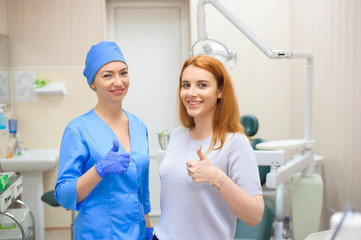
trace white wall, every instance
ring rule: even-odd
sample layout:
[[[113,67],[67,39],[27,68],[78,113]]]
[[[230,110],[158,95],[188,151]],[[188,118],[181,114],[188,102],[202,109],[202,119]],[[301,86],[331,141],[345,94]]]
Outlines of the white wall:
[[[342,211],[347,202],[353,204],[356,210],[361,212],[361,177],[359,173],[361,169],[361,48],[361,0],[335,0],[331,1],[327,0],[315,1],[309,0],[301,1],[293,0],[291,4],[291,23],[292,48],[312,50],[314,56],[313,111],[313,137],[316,141],[315,152],[324,156],[323,168],[324,194],[323,214],[320,228],[327,229],[330,216],[336,211]],[[293,81],[291,89],[292,101],[291,117],[292,137],[299,136],[304,129],[299,128],[304,114],[299,114],[298,109],[302,110],[304,97],[302,93],[304,72],[304,61],[292,62],[292,73]]]
[[[7,4],[7,0],[0,0],[0,33],[4,34],[8,34],[8,30],[7,11],[8,7]]]

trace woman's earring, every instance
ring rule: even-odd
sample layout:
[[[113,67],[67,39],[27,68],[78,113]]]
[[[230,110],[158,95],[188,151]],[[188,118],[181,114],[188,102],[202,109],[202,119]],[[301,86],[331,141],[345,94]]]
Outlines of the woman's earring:
[[[221,98],[217,98],[217,102],[218,104],[221,100]]]

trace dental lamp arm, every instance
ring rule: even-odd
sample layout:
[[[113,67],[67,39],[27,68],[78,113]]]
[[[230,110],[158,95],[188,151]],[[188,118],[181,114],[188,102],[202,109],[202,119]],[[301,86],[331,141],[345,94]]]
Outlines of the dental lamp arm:
[[[253,34],[250,30],[246,27],[225,7],[217,0],[199,0],[197,8],[197,17],[198,25],[197,23],[198,29],[197,27],[198,33],[198,39],[203,40],[207,39],[206,27],[205,20],[205,4],[210,3],[224,16],[235,26],[250,40],[266,55],[271,58],[275,58],[276,54]]]
[[[279,50],[272,50],[265,44],[251,31],[243,24],[239,20],[234,14],[230,11],[221,3],[217,0],[199,0],[197,8],[197,22],[198,40],[204,40],[208,39],[206,30],[205,17],[205,5],[209,3],[213,6],[227,19],[238,29],[253,43],[267,56],[272,59],[279,58],[312,58],[312,53],[307,51],[301,51]]]
[[[206,17],[205,10],[205,4],[209,2],[206,0],[201,0],[198,2],[197,9],[197,29],[198,41],[202,41],[208,39],[208,36],[206,30],[205,15]]]
[[[206,30],[205,17],[205,5],[209,3],[213,6],[227,19],[249,39],[253,43],[268,57],[272,59],[278,59],[285,58],[289,59],[294,58],[303,58],[307,59],[307,66],[306,68],[307,72],[305,104],[305,113],[304,136],[304,140],[311,140],[311,131],[312,109],[312,92],[313,70],[313,56],[311,52],[307,51],[302,51],[294,50],[296,51],[286,50],[272,50],[266,45],[254,34],[247,27],[241,23],[237,17],[222,4],[221,4],[219,0],[199,0],[197,7],[197,22],[198,40],[204,40],[208,39]]]

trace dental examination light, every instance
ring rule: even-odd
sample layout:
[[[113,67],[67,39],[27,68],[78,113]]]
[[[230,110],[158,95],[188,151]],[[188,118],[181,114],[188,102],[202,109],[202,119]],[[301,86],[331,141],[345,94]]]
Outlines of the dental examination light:
[[[197,32],[198,40],[193,44],[192,48],[191,55],[195,55],[195,44],[204,43],[203,48],[198,54],[205,54],[220,58],[224,61],[229,61],[233,60],[236,65],[236,53],[228,49],[224,44],[217,40],[208,37],[206,30],[206,22],[205,5],[210,4],[214,7],[266,55],[269,59],[282,59],[303,58],[307,60],[306,75],[305,117],[304,122],[304,139],[296,141],[298,145],[303,146],[302,154],[285,163],[283,148],[270,148],[264,147],[265,151],[262,150],[254,151],[259,165],[267,165],[271,166],[271,172],[267,174],[266,181],[267,188],[274,188],[290,179],[297,173],[302,172],[303,177],[312,176],[314,172],[313,163],[313,153],[311,147],[314,141],[311,138],[312,101],[313,56],[310,51],[272,50],[267,46],[244,25],[236,18],[236,16],[217,0],[199,0],[197,7]],[[268,151],[270,150],[278,150],[276,151]]]
[[[234,63],[230,68],[232,69],[236,67],[237,61],[237,54],[234,50],[229,50],[223,43],[215,39],[209,38],[202,40],[198,40],[192,45],[192,49],[191,50],[190,55],[193,56],[200,54],[203,54],[211,56],[216,58],[220,61],[225,65],[225,64],[233,59]],[[200,45],[203,44],[202,48],[201,49],[197,48],[198,46],[196,45]],[[197,54],[193,53],[197,52]]]

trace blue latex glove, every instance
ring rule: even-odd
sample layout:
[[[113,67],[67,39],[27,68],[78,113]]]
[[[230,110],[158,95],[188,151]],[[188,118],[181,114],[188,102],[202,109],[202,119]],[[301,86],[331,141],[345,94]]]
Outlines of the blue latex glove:
[[[151,228],[146,228],[147,240],[152,240],[153,238],[153,227],[149,227]]]
[[[113,146],[112,148],[103,159],[95,163],[94,165],[100,177],[104,178],[106,176],[110,174],[118,174],[118,175],[122,174],[126,172],[130,162],[130,154],[126,152],[122,153],[118,153],[119,146],[119,142],[117,141],[113,141]]]

